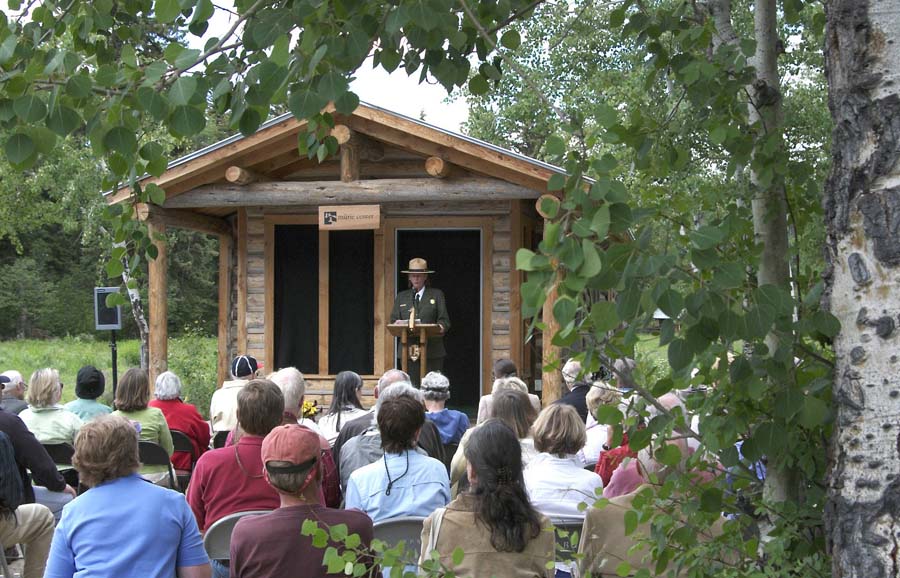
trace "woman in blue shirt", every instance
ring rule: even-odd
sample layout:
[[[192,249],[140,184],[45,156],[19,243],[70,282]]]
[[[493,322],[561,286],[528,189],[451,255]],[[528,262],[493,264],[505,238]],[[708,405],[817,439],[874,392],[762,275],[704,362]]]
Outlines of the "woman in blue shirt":
[[[425,399],[426,413],[426,418],[433,422],[437,428],[444,444],[458,444],[464,433],[469,427],[469,420],[466,414],[455,410],[447,409],[445,405],[450,396],[449,388],[450,386],[448,378],[439,372],[435,371],[427,374],[422,381],[421,388]]]

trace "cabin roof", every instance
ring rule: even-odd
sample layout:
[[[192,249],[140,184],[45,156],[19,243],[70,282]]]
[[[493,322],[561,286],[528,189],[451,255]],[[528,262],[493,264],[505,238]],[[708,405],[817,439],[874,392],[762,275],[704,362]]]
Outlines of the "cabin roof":
[[[422,121],[367,103],[362,103],[351,115],[344,115],[331,111],[337,124],[345,125],[364,140],[376,144],[385,153],[379,168],[373,163],[361,172],[361,180],[369,179],[426,176],[423,161],[430,157],[438,157],[451,164],[459,176],[498,179],[530,190],[535,197],[546,192],[546,183],[552,174],[564,172],[560,168],[475,138],[443,129]],[[225,183],[225,171],[232,166],[244,168],[276,181],[294,181],[299,180],[340,181],[339,163],[334,157],[321,163],[299,156],[296,138],[307,126],[288,113],[271,119],[265,123],[252,135],[234,135],[170,162],[165,173],[158,177],[145,176],[140,180],[144,184],[154,183],[166,190],[166,200],[202,186]],[[127,200],[131,194],[129,186],[107,193],[107,201],[112,204]],[[417,167],[421,167],[422,175],[416,174]]]

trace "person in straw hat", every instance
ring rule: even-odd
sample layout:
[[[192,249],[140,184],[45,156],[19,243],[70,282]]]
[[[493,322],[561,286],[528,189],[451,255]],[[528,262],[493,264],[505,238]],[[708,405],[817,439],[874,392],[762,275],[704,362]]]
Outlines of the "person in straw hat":
[[[401,272],[408,275],[410,288],[397,294],[391,314],[391,322],[400,324],[408,322],[410,313],[414,307],[416,323],[439,324],[440,334],[428,339],[426,366],[427,371],[441,371],[446,352],[442,338],[450,328],[450,321],[447,311],[445,297],[442,291],[428,286],[428,275],[434,273],[423,258],[414,258],[409,261],[409,268]],[[414,384],[418,386],[420,374],[419,361],[414,362],[410,361],[408,372]]]

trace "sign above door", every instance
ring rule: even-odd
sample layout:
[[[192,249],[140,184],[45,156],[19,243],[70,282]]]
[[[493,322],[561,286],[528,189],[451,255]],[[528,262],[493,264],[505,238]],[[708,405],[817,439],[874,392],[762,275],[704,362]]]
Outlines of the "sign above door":
[[[346,230],[379,229],[381,225],[381,218],[380,205],[334,205],[332,206],[319,206],[318,223],[319,230]]]

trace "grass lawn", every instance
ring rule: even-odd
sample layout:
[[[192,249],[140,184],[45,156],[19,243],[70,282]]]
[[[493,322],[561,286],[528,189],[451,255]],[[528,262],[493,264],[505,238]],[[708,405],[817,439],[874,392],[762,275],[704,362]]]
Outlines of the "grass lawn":
[[[52,367],[59,370],[63,387],[63,403],[75,399],[75,381],[78,370],[85,365],[93,365],[105,373],[107,380],[106,391],[101,401],[110,404],[112,396],[111,352],[108,341],[92,341],[75,338],[64,338],[47,340],[16,340],[0,342],[0,371],[14,369],[20,372],[27,381],[34,370],[45,367]],[[201,414],[206,416],[209,406],[209,400],[216,387],[216,337],[183,336],[169,339],[169,368],[181,377],[184,384],[183,399],[196,405]],[[139,341],[132,339],[117,342],[119,378],[128,368],[140,365]]]

